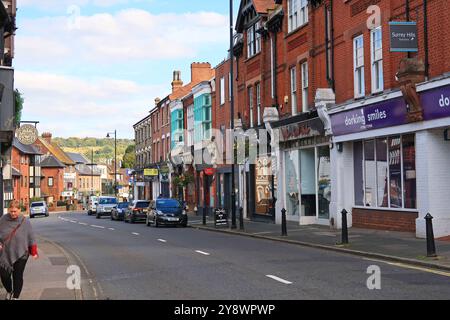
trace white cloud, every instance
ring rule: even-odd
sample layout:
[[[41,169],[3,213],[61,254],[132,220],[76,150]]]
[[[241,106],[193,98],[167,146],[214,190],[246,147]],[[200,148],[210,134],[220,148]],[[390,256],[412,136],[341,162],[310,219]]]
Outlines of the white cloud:
[[[113,14],[106,13],[89,16],[80,16],[76,21],[71,17],[49,17],[34,19],[28,19],[21,22],[21,28],[16,37],[17,59],[20,63],[30,63],[34,66],[53,64],[59,61],[83,61],[89,63],[96,62],[104,64],[127,60],[155,60],[185,58],[195,58],[199,50],[215,46],[226,47],[227,39],[227,17],[217,13],[207,12],[177,14],[169,13],[155,15],[143,10],[129,9]]]
[[[107,130],[116,129],[120,132],[121,137],[133,137],[132,125],[144,116],[152,106],[153,98],[165,89],[160,85],[142,85],[131,81],[118,79],[100,78],[85,79],[48,73],[16,71],[15,79],[17,86],[25,95],[24,119],[40,120],[40,130],[53,132],[55,136],[81,136],[85,135],[102,137]]]

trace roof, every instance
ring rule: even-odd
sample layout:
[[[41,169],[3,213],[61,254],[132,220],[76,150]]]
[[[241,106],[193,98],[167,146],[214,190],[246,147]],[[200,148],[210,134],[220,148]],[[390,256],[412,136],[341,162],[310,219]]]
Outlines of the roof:
[[[23,144],[15,137],[14,136],[13,143],[13,147],[14,147],[20,151],[22,153],[32,155],[42,155],[42,154],[35,146],[31,145],[27,145]]]
[[[64,168],[65,166],[64,164],[55,157],[52,155],[45,155],[41,160],[41,167],[44,168]]]
[[[89,162],[82,154],[78,153],[66,152],[66,153],[69,157],[71,159],[76,163],[79,164],[87,164]]]
[[[274,0],[253,0],[253,4],[256,12],[260,14],[261,14],[268,13],[266,12],[270,9],[272,9],[275,7],[275,3]]]
[[[19,170],[13,167],[12,168],[12,175],[15,176],[22,176],[22,175]]]
[[[252,7],[253,7],[257,14],[261,15],[266,14],[267,14],[269,10],[273,9],[276,7],[275,2],[274,0],[249,0],[247,4],[243,4],[247,1],[245,0],[241,0],[241,1],[237,18],[236,23],[236,30],[241,33],[244,26],[244,21],[243,17],[248,14]],[[250,3],[252,4],[250,7]]]
[[[54,156],[60,161],[66,165],[75,165],[76,163],[55,143],[50,143],[40,136],[38,139],[43,146],[48,149],[50,153]]]

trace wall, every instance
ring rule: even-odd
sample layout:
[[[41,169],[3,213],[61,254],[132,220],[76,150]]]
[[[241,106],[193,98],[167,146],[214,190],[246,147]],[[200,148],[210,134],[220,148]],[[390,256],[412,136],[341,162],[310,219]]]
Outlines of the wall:
[[[45,178],[41,180],[41,186],[42,194],[47,195],[53,197],[53,202],[56,203],[61,197],[61,195],[64,190],[64,168],[42,168],[42,173]],[[53,187],[48,187],[48,178],[53,176]]]

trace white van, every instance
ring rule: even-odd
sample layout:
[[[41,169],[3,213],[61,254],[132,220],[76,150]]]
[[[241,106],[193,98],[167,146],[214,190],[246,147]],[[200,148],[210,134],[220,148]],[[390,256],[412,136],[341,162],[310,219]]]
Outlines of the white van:
[[[88,209],[88,215],[92,215],[97,213],[98,197],[96,196],[91,196],[89,200]]]

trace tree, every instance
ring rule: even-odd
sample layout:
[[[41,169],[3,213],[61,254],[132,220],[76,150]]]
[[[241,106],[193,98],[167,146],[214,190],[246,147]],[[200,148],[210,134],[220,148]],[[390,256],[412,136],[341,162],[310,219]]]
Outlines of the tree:
[[[135,164],[135,145],[129,145],[126,149],[123,157],[122,166],[124,168],[133,168]]]

